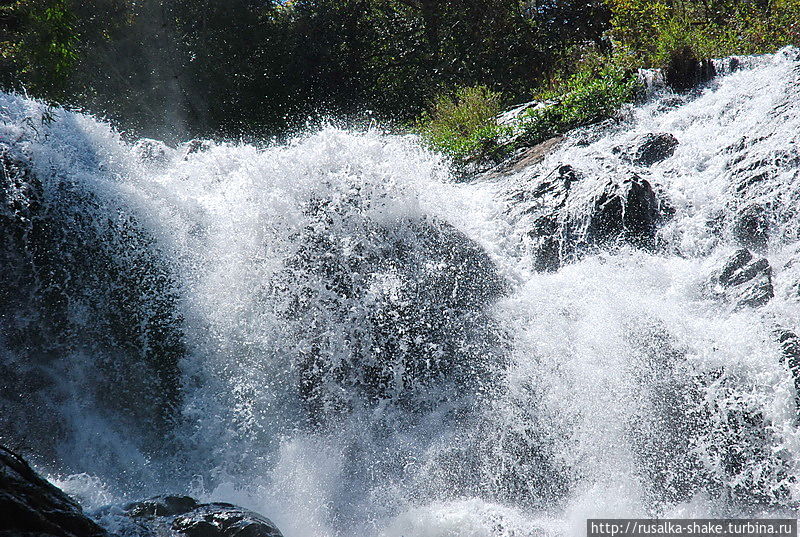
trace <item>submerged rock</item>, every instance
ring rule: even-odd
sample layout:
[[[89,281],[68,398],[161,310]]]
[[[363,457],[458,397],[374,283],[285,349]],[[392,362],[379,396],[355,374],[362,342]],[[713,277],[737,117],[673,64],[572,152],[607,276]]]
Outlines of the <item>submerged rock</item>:
[[[281,531],[269,519],[252,511],[227,503],[215,503],[201,504],[191,497],[163,495],[149,499],[130,503],[121,508],[112,506],[106,507],[94,514],[99,520],[109,522],[120,536],[154,537],[282,537]],[[109,537],[109,533],[83,512],[81,506],[72,498],[37,474],[24,459],[5,447],[0,446],[0,533],[9,537],[53,536],[58,537]]]
[[[196,153],[200,153],[208,151],[213,147],[213,143],[209,140],[193,139],[181,145],[181,149],[183,154],[183,159],[186,160],[190,157],[188,156]]]
[[[492,178],[518,172],[524,169],[541,163],[547,155],[553,152],[564,140],[564,136],[555,136],[538,144],[521,148],[511,156],[495,167],[484,174],[484,178]]]
[[[35,450],[49,460],[58,461],[63,453],[62,445],[73,433],[71,420],[59,419],[66,406],[57,388],[65,381],[63,371],[80,379],[91,377],[94,382],[79,393],[82,411],[114,414],[116,423],[125,423],[126,432],[141,431],[144,451],[163,450],[163,435],[174,420],[179,398],[179,361],[185,353],[176,281],[170,262],[162,256],[156,240],[128,209],[112,200],[104,189],[113,190],[114,183],[78,182],[47,169],[35,167],[21,145],[0,143],[0,345],[10,359],[0,360],[0,401],[14,408],[36,408],[22,419],[10,413],[0,413],[0,435],[20,439],[20,447]]]
[[[795,332],[778,326],[773,332],[781,348],[781,360],[788,368],[792,375],[795,389],[795,405],[799,415],[800,413],[800,339]]]
[[[143,138],[136,142],[132,149],[137,158],[143,162],[151,164],[166,164],[173,155],[174,150],[161,141],[147,138]]]
[[[91,537],[105,537],[108,533],[84,514],[78,503],[37,474],[24,459],[5,447],[0,446],[0,533],[11,536],[28,536]]]
[[[599,244],[619,237],[636,246],[648,248],[654,245],[656,228],[661,215],[655,194],[649,182],[635,174],[619,183],[609,182],[599,197],[595,200],[589,217],[589,223],[586,234],[586,241],[590,244]]]
[[[769,238],[771,223],[769,219],[770,210],[759,203],[749,205],[738,211],[733,220],[732,229],[733,238],[740,244],[745,247],[753,250],[762,251],[766,249]]]
[[[281,313],[299,340],[312,342],[298,351],[296,364],[300,380],[300,391],[311,424],[316,424],[363,404],[372,405],[388,399],[415,411],[437,404],[446,390],[454,394],[467,392],[489,375],[485,369],[498,362],[502,353],[502,331],[488,311],[493,302],[506,290],[506,283],[485,251],[457,229],[438,219],[402,219],[386,222],[366,218],[348,205],[365,202],[356,196],[343,201],[317,200],[306,208],[311,222],[296,239],[299,247],[271,284],[282,301]],[[337,327],[331,332],[326,322]]]
[[[736,309],[747,307],[758,307],[767,303],[775,295],[772,283],[772,270],[768,261],[764,258],[754,259],[752,253],[748,250],[743,248],[738,250],[724,261],[723,266],[712,275],[711,283],[715,293],[734,305]]]

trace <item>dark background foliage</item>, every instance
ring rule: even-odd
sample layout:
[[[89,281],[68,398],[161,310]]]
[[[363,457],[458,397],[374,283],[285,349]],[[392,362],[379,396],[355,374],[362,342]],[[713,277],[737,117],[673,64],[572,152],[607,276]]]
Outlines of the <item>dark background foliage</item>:
[[[504,106],[556,89],[589,65],[589,75],[611,65],[623,69],[664,65],[677,50],[698,55],[762,52],[798,41],[798,0],[225,0],[0,0],[0,86],[64,105],[85,109],[110,119],[132,135],[156,137],[174,142],[192,137],[262,138],[302,129],[310,118],[337,117],[353,122],[376,120],[383,125],[408,126],[442,96],[462,88],[481,87],[501,95]]]
[[[1,82],[6,89],[24,90],[34,96],[88,109],[110,118],[134,133],[176,140],[192,136],[274,135],[304,125],[309,116],[331,116],[405,122],[417,116],[437,93],[460,86],[483,85],[502,90],[510,100],[528,97],[536,84],[552,73],[561,52],[570,44],[588,41],[599,42],[611,12],[600,2],[491,0],[301,0],[283,2],[250,0],[87,0],[27,0],[1,3],[0,12],[2,49]]]

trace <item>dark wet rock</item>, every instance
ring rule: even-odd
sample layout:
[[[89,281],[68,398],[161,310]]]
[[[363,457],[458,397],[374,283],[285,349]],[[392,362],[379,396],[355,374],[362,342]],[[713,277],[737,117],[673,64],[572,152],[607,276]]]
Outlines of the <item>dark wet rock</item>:
[[[685,48],[673,55],[665,72],[665,78],[668,85],[678,92],[683,92],[688,91],[703,83],[707,82],[715,76],[716,72],[713,62],[709,60],[701,60],[696,57],[688,47]]]
[[[76,394],[76,403],[89,412],[99,408],[132,434],[142,432],[143,451],[163,449],[163,432],[174,422],[179,396],[179,361],[185,351],[172,269],[159,252],[157,242],[128,210],[92,190],[91,182],[82,183],[49,171],[47,167],[34,169],[19,145],[0,143],[0,337],[3,353],[14,358],[0,361],[0,403],[15,408],[36,408],[23,420],[13,414],[0,412],[0,436],[18,439],[20,449],[35,450],[45,459],[60,462],[60,445],[75,432],[71,421],[58,418],[67,406],[55,386],[64,382],[63,374],[83,375],[91,370],[92,386]],[[82,353],[81,365],[69,363]]]
[[[656,194],[649,181],[635,174],[621,180],[609,180],[588,197],[585,191],[575,196],[576,185],[585,181],[592,181],[570,165],[561,165],[538,181],[533,188],[523,188],[511,194],[511,203],[522,207],[520,216],[529,218],[530,228],[528,236],[533,266],[537,271],[551,271],[595,248],[624,244],[646,249],[654,249],[657,228],[670,214],[669,208]]]
[[[179,515],[190,511],[198,507],[199,503],[193,498],[188,496],[179,496],[163,495],[144,500],[130,503],[125,506],[125,511],[130,517],[137,518],[143,517],[146,518]]]
[[[413,412],[422,411],[448,390],[453,395],[474,388],[476,382],[484,382],[491,362],[501,360],[501,329],[488,310],[506,288],[506,283],[485,251],[453,226],[436,218],[376,220],[354,206],[373,202],[354,195],[340,199],[321,199],[310,201],[305,209],[311,223],[296,236],[297,252],[286,262],[286,270],[276,274],[270,285],[280,299],[282,317],[300,339],[315,342],[295,355],[300,391],[312,427],[349,411],[353,406],[383,404],[388,400]],[[348,360],[341,360],[342,351],[347,353]]]
[[[650,133],[642,137],[637,148],[632,156],[632,163],[643,166],[650,166],[658,162],[665,160],[673,155],[678,145],[678,140],[672,135],[668,133]]]
[[[37,474],[25,460],[5,447],[0,446],[0,533],[11,536],[103,537],[107,535],[106,531],[85,515],[78,503]]]
[[[119,533],[125,536],[150,537],[282,537],[281,533],[272,521],[258,513],[227,503],[213,503],[201,504],[191,497],[165,495],[127,504],[123,509],[105,508],[96,514],[99,518],[108,522],[119,529]]]
[[[555,136],[545,141],[535,145],[518,149],[514,154],[495,167],[490,170],[485,174],[485,178],[493,178],[498,176],[511,174],[519,172],[528,167],[536,165],[542,162],[546,156],[554,151],[564,140],[564,136]]]
[[[151,139],[144,138],[139,140],[133,147],[133,151],[140,160],[147,163],[156,164],[163,164],[168,161],[173,151],[170,147],[160,141]]]
[[[281,533],[269,519],[251,511],[230,504],[218,503],[201,505],[197,508],[174,519],[171,526],[172,530],[177,534],[189,537],[282,537]]]
[[[612,152],[619,155],[623,160],[639,166],[649,167],[672,156],[678,145],[677,139],[672,135],[668,133],[649,133],[640,137],[627,146],[621,145],[613,148]]]
[[[793,379],[795,390],[795,405],[800,415],[800,339],[795,332],[781,327],[776,327],[773,333],[779,343],[781,350],[781,360],[788,368],[791,373]]]
[[[572,185],[581,178],[578,172],[570,165],[562,165],[538,184],[534,191],[523,194],[535,204],[525,212],[531,216],[531,227],[528,234],[532,247],[532,260],[534,269],[538,271],[556,271],[562,263],[562,257],[568,253],[569,247],[572,243],[569,228],[562,225],[562,214],[565,210]]]
[[[760,204],[755,203],[749,205],[738,211],[733,220],[732,229],[732,234],[735,240],[741,245],[752,250],[759,251],[765,251],[769,238],[771,228],[770,215],[770,210],[766,207]]]
[[[187,142],[182,146],[184,157],[184,159],[187,159],[189,155],[208,151],[213,145],[211,141],[198,139],[194,139]]]
[[[585,240],[590,244],[600,244],[619,238],[633,245],[645,248],[653,247],[658,222],[661,216],[660,205],[649,182],[635,174],[619,183],[609,182],[603,192],[595,201],[590,216]]]
[[[767,303],[774,295],[772,280],[772,270],[768,261],[764,258],[755,259],[750,251],[746,249],[739,249],[726,259],[722,267],[712,275],[711,282],[717,295],[734,304],[736,308],[749,307],[758,307]]]

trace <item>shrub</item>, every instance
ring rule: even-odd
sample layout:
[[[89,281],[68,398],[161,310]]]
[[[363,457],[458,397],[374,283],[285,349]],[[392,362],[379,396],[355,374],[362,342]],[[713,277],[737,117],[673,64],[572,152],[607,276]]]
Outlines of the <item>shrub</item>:
[[[548,106],[532,110],[522,118],[523,142],[530,145],[535,144],[555,135],[563,133],[571,129],[591,124],[611,117],[624,103],[632,101],[635,97],[638,85],[635,74],[612,63],[601,67],[598,71],[588,70],[580,71],[569,78],[558,88],[539,95],[541,99],[553,102]]]
[[[499,142],[508,129],[496,123],[496,116],[501,112],[502,95],[483,86],[458,88],[455,92],[442,94],[435,98],[429,110],[416,121],[416,130],[430,146],[451,156],[459,164],[476,161],[498,158],[501,150]]]

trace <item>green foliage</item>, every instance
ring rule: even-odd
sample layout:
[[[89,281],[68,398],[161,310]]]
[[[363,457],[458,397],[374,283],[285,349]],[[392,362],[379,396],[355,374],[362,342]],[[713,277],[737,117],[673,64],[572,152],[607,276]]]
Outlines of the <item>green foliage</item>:
[[[662,0],[608,0],[612,15],[609,36],[613,39],[616,55],[625,56],[638,67],[666,67],[676,55],[688,53],[695,58],[702,59],[740,54],[752,54],[770,52],[787,45],[800,45],[800,0],[677,0],[669,2]]]
[[[606,16],[602,0],[559,0],[546,9],[518,0],[235,0],[19,0],[25,28],[4,44],[0,61],[0,82],[6,87],[27,87],[33,95],[86,108],[118,121],[122,127],[137,134],[175,140],[191,136],[265,136],[304,127],[309,116],[338,116],[357,121],[367,117],[401,125],[417,117],[443,88],[484,85],[501,88],[511,100],[527,99],[531,88],[551,70],[563,45],[600,38]],[[3,36],[3,21],[0,17],[0,40]]]
[[[59,96],[64,94],[68,85],[68,79],[79,59],[80,36],[76,27],[77,19],[67,0],[42,1],[32,0],[21,4],[16,8],[25,12],[29,27],[21,49],[25,57],[23,72],[33,91]]]
[[[556,89],[541,93],[540,98],[551,103],[547,106],[531,110],[521,120],[523,133],[521,141],[529,145],[540,143],[548,138],[575,128],[592,124],[609,118],[624,104],[633,100],[638,88],[637,79],[633,73],[609,63],[600,67],[597,71],[589,69],[580,71],[567,79]]]
[[[524,102],[547,87],[559,104],[538,112],[527,128],[532,138],[609,116],[609,109],[624,101],[628,86],[617,72],[644,67],[664,67],[679,54],[700,58],[771,51],[786,44],[800,44],[800,0],[291,0],[16,0],[0,5],[0,86],[25,90],[34,96],[91,110],[114,120],[131,133],[175,141],[195,136],[263,137],[305,127],[309,117],[334,115],[357,123],[367,118],[403,126],[421,114],[444,88],[500,88],[507,102]],[[443,123],[426,134],[433,144],[466,161],[470,155],[495,155],[507,130],[488,122],[465,132]],[[423,123],[435,124],[431,111]],[[443,135],[448,127],[454,140]]]
[[[501,111],[502,95],[483,86],[463,87],[452,93],[442,94],[436,97],[429,111],[424,113],[416,124],[416,129],[432,147],[453,157],[457,163],[463,164],[470,161],[497,158],[499,149],[498,141],[504,135],[508,134],[508,129],[497,124],[496,117]]]

